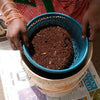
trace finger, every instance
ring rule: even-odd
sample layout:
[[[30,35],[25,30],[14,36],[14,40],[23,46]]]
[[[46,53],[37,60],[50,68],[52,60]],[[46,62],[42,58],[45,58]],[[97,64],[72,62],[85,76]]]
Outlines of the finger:
[[[6,36],[9,41],[10,45],[12,47],[12,49],[17,50],[17,47],[15,43],[16,42],[13,35],[11,34],[11,32],[9,32],[9,28],[8,28]],[[13,31],[12,33],[14,33]],[[10,34],[9,34],[10,33]]]
[[[12,40],[9,40],[10,46],[11,46],[13,50],[17,50],[17,48]]]
[[[94,38],[94,33],[90,33],[90,35],[89,40],[93,40]]]
[[[93,40],[95,35],[98,31],[98,29],[96,27],[90,26],[90,33],[89,40]]]
[[[29,46],[27,33],[25,32],[23,33],[22,34],[22,39],[24,44],[28,47]]]
[[[84,39],[87,35],[88,33],[89,35],[88,31],[89,27],[88,29],[89,24],[87,15],[86,14],[83,18],[82,23],[82,38]]]
[[[15,45],[17,48],[17,49],[22,51],[22,45],[20,41],[20,38],[18,37],[14,39]]]

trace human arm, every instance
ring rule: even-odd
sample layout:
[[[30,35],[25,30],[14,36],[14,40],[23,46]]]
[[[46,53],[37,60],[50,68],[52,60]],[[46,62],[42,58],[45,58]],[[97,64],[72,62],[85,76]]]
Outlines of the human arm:
[[[85,38],[87,35],[89,38],[89,40],[93,40],[95,38],[96,34],[98,34],[99,33],[100,35],[100,0],[91,0],[89,7],[85,14],[83,18],[82,25],[82,38]]]
[[[28,46],[28,39],[26,29],[24,22],[21,18],[17,18],[15,19],[10,21],[10,23],[8,25],[7,30],[7,34],[6,35],[12,48],[15,50],[19,49],[20,50],[22,51],[22,45],[20,41],[22,40],[25,45]],[[3,8],[2,12],[6,11],[8,9],[12,8],[16,8],[14,5],[9,3],[10,4],[6,4]],[[0,8],[5,2],[10,1],[14,1],[12,0],[0,0]],[[16,10],[12,10],[8,13],[10,14],[13,13],[17,13],[17,11]],[[4,16],[7,17],[7,15]]]

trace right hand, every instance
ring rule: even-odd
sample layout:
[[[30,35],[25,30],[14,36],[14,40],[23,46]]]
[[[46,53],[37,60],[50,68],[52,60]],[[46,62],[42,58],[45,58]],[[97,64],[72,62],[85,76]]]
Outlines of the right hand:
[[[21,50],[22,52],[23,48],[22,50],[22,45],[21,41],[27,46],[29,46],[28,41],[28,39],[25,25],[23,21],[21,20],[23,19],[18,18],[16,19],[15,19],[12,21],[11,22],[8,26],[7,33],[6,35],[8,40],[9,40],[10,44],[12,48],[12,49],[17,50]]]

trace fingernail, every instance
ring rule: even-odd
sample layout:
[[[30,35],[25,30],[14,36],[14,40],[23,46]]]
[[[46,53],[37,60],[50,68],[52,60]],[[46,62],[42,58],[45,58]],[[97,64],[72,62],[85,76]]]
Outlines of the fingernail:
[[[83,40],[85,37],[83,34],[82,36]]]

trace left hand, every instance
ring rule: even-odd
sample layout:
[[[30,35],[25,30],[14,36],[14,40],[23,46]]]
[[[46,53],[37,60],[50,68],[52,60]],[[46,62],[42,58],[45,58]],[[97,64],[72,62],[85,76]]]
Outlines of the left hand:
[[[100,1],[98,0],[92,0],[87,11],[86,12],[83,18],[82,25],[82,38],[85,38],[86,36],[89,37],[89,40],[93,40],[95,36],[95,35],[99,33],[100,35]]]

